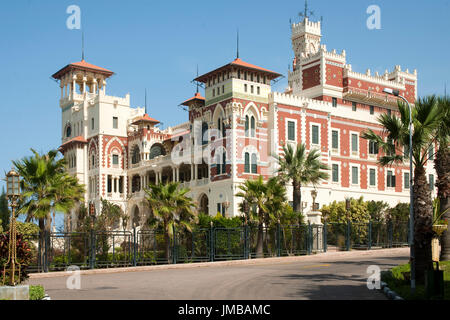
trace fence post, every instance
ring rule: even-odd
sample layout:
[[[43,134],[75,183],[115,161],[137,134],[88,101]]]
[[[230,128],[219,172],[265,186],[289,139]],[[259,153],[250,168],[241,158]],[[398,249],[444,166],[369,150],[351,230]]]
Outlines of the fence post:
[[[347,221],[347,225],[346,240],[346,250],[349,251],[350,251],[350,245],[351,229],[351,222],[349,221]]]
[[[312,234],[311,229],[311,225],[310,221],[308,221],[307,236],[307,254],[310,255],[312,251],[311,247],[312,245],[312,241],[311,236]]]
[[[95,267],[95,241],[95,233],[93,228],[91,228],[90,233],[90,269],[94,269]]]
[[[137,266],[136,253],[137,255],[136,244],[137,246],[136,241],[136,227],[133,227],[133,266]]]
[[[213,262],[214,260],[214,234],[213,221],[211,221],[210,224],[210,238],[209,236],[210,244],[210,261]]]
[[[392,248],[393,244],[393,228],[392,221],[389,221],[388,224],[388,238],[389,236],[388,243],[389,241],[388,246],[390,248]]]
[[[277,256],[280,257],[281,255],[281,229],[280,222],[278,219],[277,226],[276,242],[277,252]]]
[[[372,242],[372,221],[369,221],[368,232],[368,250],[371,250]]]
[[[323,248],[324,252],[327,252],[327,223],[325,220],[323,227]]]
[[[176,231],[175,224],[172,224],[173,234],[173,251],[172,260],[173,264],[176,264],[177,260],[176,253],[177,249],[176,242],[177,241],[176,236]]]

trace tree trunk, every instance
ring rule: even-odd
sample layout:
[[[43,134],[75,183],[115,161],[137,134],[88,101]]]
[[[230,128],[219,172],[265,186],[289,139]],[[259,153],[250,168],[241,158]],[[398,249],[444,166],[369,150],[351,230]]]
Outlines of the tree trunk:
[[[256,254],[256,258],[263,258],[263,224],[261,216],[263,214],[260,208],[259,210],[259,214],[260,218],[259,220],[257,237]]]
[[[38,221],[39,225],[39,241],[38,266],[38,270],[42,272],[45,272],[44,268],[45,264],[44,265],[45,243],[45,219],[41,217]]]
[[[437,195],[439,199],[440,203],[440,213],[447,211],[442,218],[450,222],[450,203],[449,199],[450,193],[450,151],[448,147],[442,147],[444,148],[439,148],[436,154],[434,165],[437,175],[437,180],[436,184],[437,188]],[[450,260],[450,233],[447,227],[447,231],[444,232],[441,238],[441,251],[440,260],[445,261]]]
[[[296,212],[298,213],[302,211],[301,200],[301,188],[300,183],[298,183],[295,179],[293,182],[293,206],[294,212]]]
[[[45,236],[46,234],[45,243],[45,247],[46,249],[44,257],[45,259],[45,272],[49,272],[49,266],[51,254],[50,255],[51,247],[50,243],[51,227],[52,222],[51,215],[50,213],[49,213],[46,218],[45,223]]]
[[[424,167],[415,167],[414,184],[413,188],[414,194],[414,236],[416,279],[417,283],[423,283],[426,269],[432,269],[431,241],[433,235],[432,226],[432,211],[433,209],[431,197],[431,192],[426,177]]]
[[[165,240],[166,248],[165,252],[167,263],[169,264],[171,263],[170,258],[170,237],[167,231],[165,233]]]

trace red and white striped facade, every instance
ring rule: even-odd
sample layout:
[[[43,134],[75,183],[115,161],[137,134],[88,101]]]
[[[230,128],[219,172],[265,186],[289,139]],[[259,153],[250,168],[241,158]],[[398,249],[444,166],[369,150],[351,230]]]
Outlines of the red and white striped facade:
[[[321,150],[322,161],[330,166],[330,179],[316,187],[318,194],[316,201],[320,206],[347,197],[363,197],[367,200],[383,200],[392,204],[409,201],[409,190],[404,184],[410,165],[382,167],[377,164],[379,154],[371,154],[368,142],[359,136],[368,128],[380,133],[382,129],[377,123],[377,117],[384,112],[396,112],[397,99],[382,93],[384,88],[396,89],[412,103],[417,97],[417,72],[402,71],[399,65],[381,75],[372,74],[369,69],[365,74],[354,72],[346,60],[345,52],[328,51],[320,42],[321,24],[305,18],[302,22],[292,25],[292,41],[294,52],[294,64],[288,76],[288,87],[284,93],[272,92],[270,82],[281,75],[238,59],[195,79],[204,85],[204,97],[199,93],[182,103],[189,109],[189,122],[163,130],[158,127],[158,121],[149,117],[142,108],[130,108],[129,95],[124,98],[106,96],[106,80],[113,72],[83,62],[68,65],[52,76],[60,81],[63,143],[61,149],[69,163],[69,170],[87,186],[86,202],[95,204],[98,212],[101,198],[116,202],[131,216],[132,226],[143,223],[148,210],[145,206],[143,189],[150,183],[178,181],[191,189],[190,194],[198,204],[199,210],[214,215],[220,212],[228,216],[240,215],[238,206],[241,199],[235,196],[242,181],[263,175],[266,179],[276,174],[277,162],[274,155],[280,155],[284,144],[306,143],[307,150],[316,148]],[[303,186],[302,199],[305,211],[312,205],[311,186]],[[288,187],[288,196],[292,201],[292,188]],[[434,174],[431,162],[427,173]]]

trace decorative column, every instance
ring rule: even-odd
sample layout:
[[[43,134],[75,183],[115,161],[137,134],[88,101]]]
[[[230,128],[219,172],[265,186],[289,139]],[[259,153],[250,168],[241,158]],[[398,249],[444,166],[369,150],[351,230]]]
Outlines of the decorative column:
[[[176,181],[179,182],[179,167],[176,167]]]
[[[86,92],[86,87],[87,77],[83,77],[83,89],[81,90],[83,90],[82,94],[85,94]]]

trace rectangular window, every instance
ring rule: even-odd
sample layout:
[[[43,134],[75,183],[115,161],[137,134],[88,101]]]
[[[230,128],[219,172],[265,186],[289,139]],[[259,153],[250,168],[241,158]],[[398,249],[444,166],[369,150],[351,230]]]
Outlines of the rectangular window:
[[[122,176],[119,178],[119,193],[123,193],[123,182],[124,180]]]
[[[260,87],[257,87],[257,93],[259,96],[260,92]]]
[[[370,169],[369,172],[369,185],[371,186],[375,186],[376,184],[376,169]]]
[[[113,117],[113,128],[116,129],[118,128],[118,117]]]
[[[404,175],[404,189],[409,189],[410,187],[410,176],[409,172],[405,172]]]
[[[433,174],[429,174],[429,182],[430,190],[434,191],[432,190],[434,190],[434,176]]]
[[[244,91],[247,92],[247,84],[244,84]]]
[[[244,80],[247,80],[247,71],[245,71],[244,74]]]
[[[95,126],[94,119],[93,117],[91,120],[91,129],[94,130]]]
[[[358,169],[358,167],[352,167],[352,184],[359,184]]]
[[[223,94],[225,90],[224,85],[222,85],[222,94]]]
[[[357,103],[356,102],[352,102],[352,111],[357,111]]]
[[[293,141],[295,141],[295,122],[291,121],[288,121],[288,140]]]
[[[337,98],[334,98],[333,96],[332,101],[332,105],[333,107],[337,107]]]
[[[387,115],[390,116],[391,116],[391,109],[387,109]]]
[[[332,149],[338,149],[339,147],[339,131],[335,130],[333,130],[332,133]]]
[[[374,106],[370,106],[369,109],[370,107],[370,114],[373,115],[374,113]]]
[[[315,125],[312,125],[312,144],[318,145],[319,143],[319,126]]]
[[[395,176],[391,170],[388,170],[387,173],[387,187],[393,187],[391,188],[395,187]]]
[[[351,134],[351,144],[352,152],[357,152],[358,150],[358,135],[356,134]]]
[[[112,164],[116,166],[119,165],[119,156],[117,155],[113,155],[112,158]]]
[[[251,92],[253,95],[254,91],[254,87],[255,86],[251,85]]]
[[[215,97],[215,88],[213,88],[212,91],[212,96]]]
[[[339,182],[339,165],[337,164],[332,164],[332,182]]]
[[[373,141],[369,141],[369,154],[372,155],[378,154],[378,143]]]

